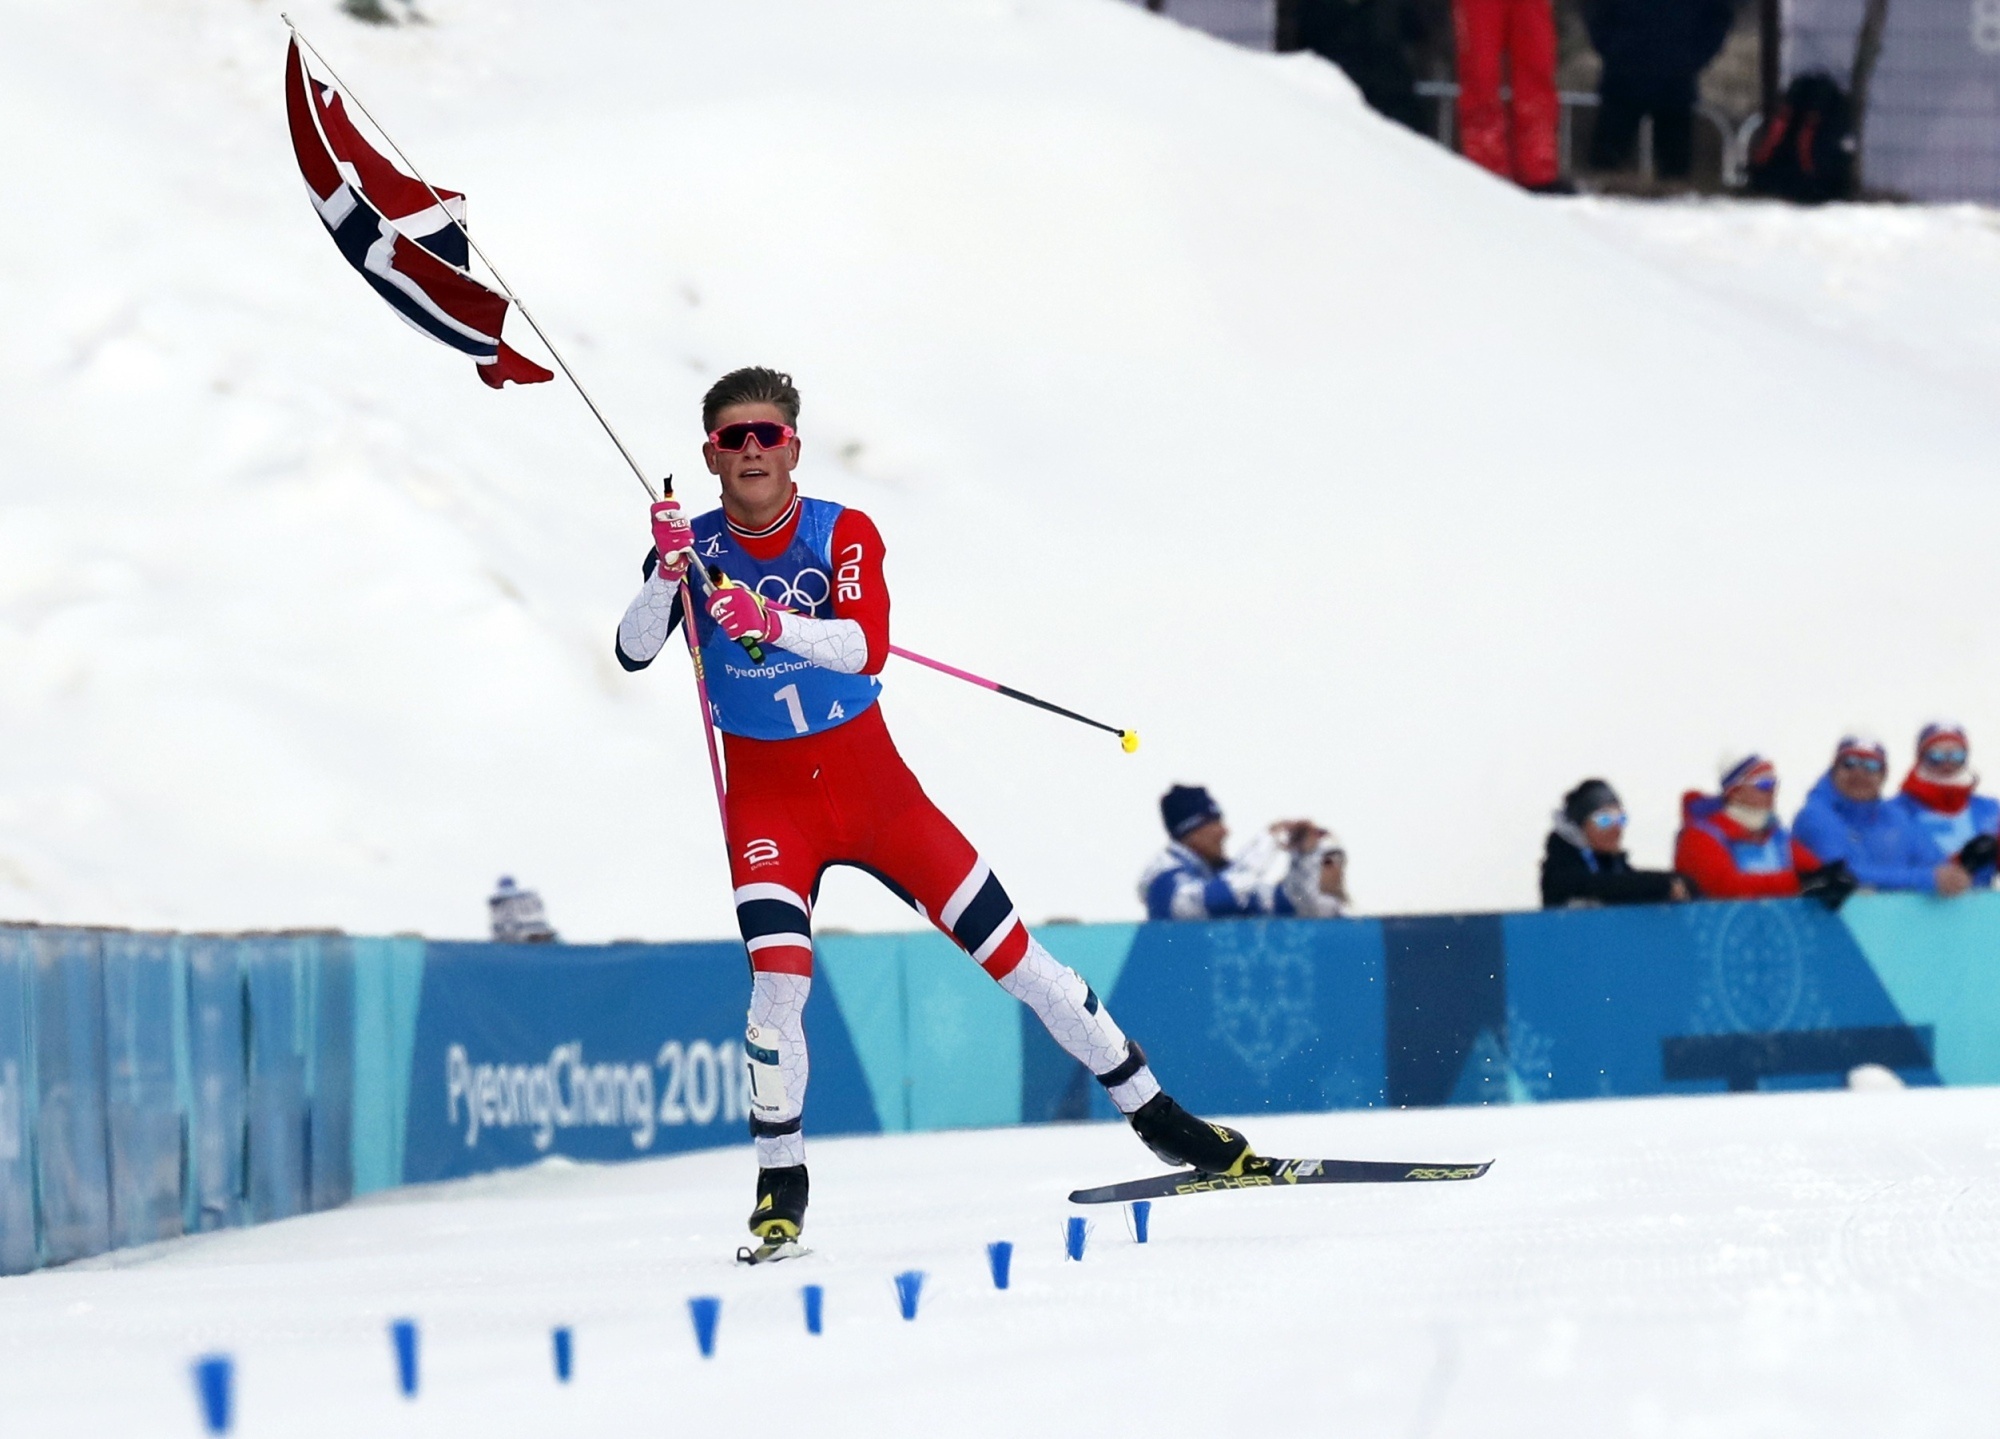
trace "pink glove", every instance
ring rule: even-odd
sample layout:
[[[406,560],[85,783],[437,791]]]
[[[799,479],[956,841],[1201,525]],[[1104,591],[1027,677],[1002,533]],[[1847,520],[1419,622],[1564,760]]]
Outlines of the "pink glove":
[[[708,606],[710,614],[730,640],[753,639],[775,643],[782,629],[781,608],[757,593],[739,584],[731,584],[714,592]]]
[[[677,583],[685,575],[689,556],[695,543],[693,532],[677,501],[670,497],[656,502],[651,506],[651,523],[654,540],[660,559],[660,573],[670,583]]]

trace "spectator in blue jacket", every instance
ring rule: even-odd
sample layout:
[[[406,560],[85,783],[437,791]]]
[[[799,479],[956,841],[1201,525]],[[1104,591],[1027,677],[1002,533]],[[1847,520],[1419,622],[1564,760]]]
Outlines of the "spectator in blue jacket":
[[[1220,809],[1203,786],[1174,785],[1160,800],[1160,811],[1170,842],[1141,875],[1139,893],[1149,920],[1193,920],[1233,917],[1273,916],[1336,917],[1345,909],[1344,873],[1345,853],[1325,830],[1310,821],[1284,821],[1274,825],[1233,862],[1225,854],[1228,833]],[[1274,881],[1270,875],[1281,852],[1291,855],[1285,873]]]
[[[1978,778],[1968,767],[1969,745],[1963,725],[1937,720],[1925,726],[1918,736],[1916,761],[1898,796],[1890,801],[1930,838],[1936,860],[1954,859],[1980,884],[1992,883],[2000,824],[2000,801],[1975,793]]]
[[[1881,799],[1886,777],[1886,750],[1881,741],[1865,735],[1847,735],[1840,740],[1831,768],[1815,785],[1795,821],[1794,834],[1823,864],[1842,860],[1862,886],[1880,891],[1922,891],[1948,897],[1969,888],[1970,878],[1954,859],[1940,863],[1931,841],[1901,808]]]

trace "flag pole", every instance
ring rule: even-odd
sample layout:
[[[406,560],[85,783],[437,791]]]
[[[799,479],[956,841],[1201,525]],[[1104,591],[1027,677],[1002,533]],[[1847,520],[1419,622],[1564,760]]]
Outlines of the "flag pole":
[[[394,152],[415,179],[426,188],[439,209],[465,239],[470,249],[486,266],[510,303],[520,312],[646,491],[650,501],[658,498],[650,481],[555,345],[462,222],[449,211],[440,195],[351,88],[303,33],[289,15],[281,12],[281,18],[297,41],[303,45]]]
[[[422,184],[440,210],[466,240],[469,248],[488,268],[504,295],[521,313],[647,493],[650,502],[657,500],[652,484],[554,344],[463,223],[447,209],[441,196],[372,113],[288,15],[281,12],[281,17],[297,42],[309,51],[357,110],[366,118],[415,179]],[[727,850],[728,832],[725,782],[702,660],[695,638],[691,591],[685,577],[680,588],[683,616],[721,825]],[[672,478],[670,474],[661,485],[665,498],[672,498]]]

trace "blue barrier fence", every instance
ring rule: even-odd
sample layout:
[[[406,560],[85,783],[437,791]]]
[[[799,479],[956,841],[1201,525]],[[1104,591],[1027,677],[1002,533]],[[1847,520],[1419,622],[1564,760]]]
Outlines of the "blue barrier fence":
[[[742,1043],[745,968],[739,944],[512,946],[305,934],[220,937],[0,925],[0,1273],[16,1273],[113,1248],[335,1206],[354,1194],[566,1156],[600,1162],[745,1141]],[[1040,938],[1102,993],[1183,1103],[1211,1114],[1486,1103],[1839,1084],[1854,1064],[1883,1063],[1914,1084],[2000,1083],[2000,894],[1945,902],[1910,896],[1859,896],[1836,916],[1802,901],[1373,920],[1046,927]],[[813,1045],[810,1132],[851,1134],[1111,1117],[1103,1092],[1014,1003],[939,934],[824,936],[806,1021]]]

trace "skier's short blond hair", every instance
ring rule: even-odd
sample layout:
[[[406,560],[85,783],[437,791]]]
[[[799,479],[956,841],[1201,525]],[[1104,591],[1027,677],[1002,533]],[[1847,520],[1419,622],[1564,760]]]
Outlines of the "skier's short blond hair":
[[[725,374],[710,387],[703,399],[703,427],[705,434],[716,430],[718,416],[729,407],[742,404],[767,403],[781,410],[788,424],[796,426],[800,408],[800,397],[790,374],[763,367],[752,366],[738,369]]]

